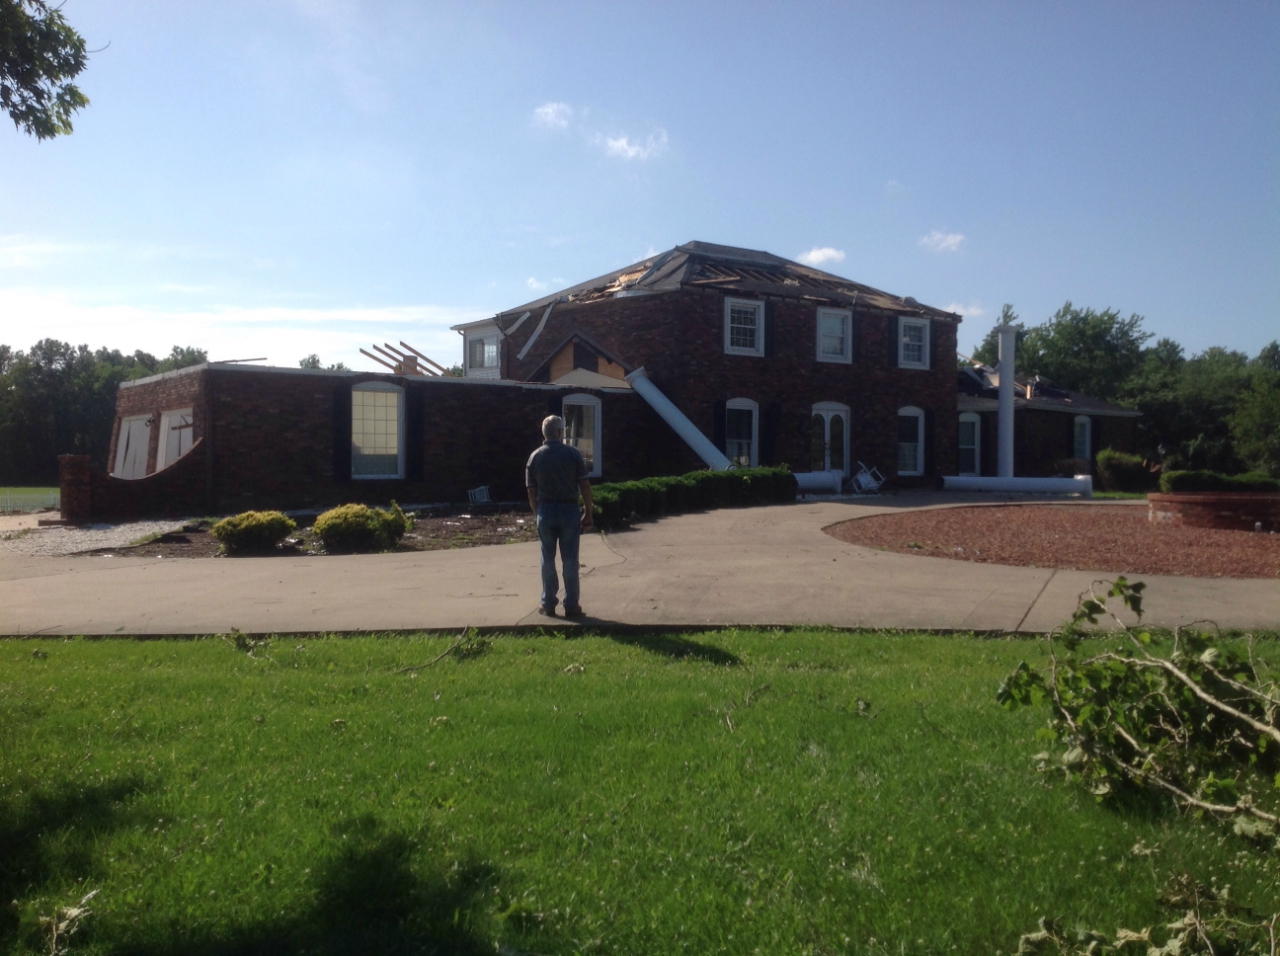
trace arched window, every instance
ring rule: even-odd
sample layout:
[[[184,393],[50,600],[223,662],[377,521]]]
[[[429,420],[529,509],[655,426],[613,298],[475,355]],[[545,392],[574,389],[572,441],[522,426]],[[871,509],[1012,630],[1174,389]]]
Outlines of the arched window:
[[[599,398],[584,393],[564,397],[562,414],[565,421],[564,442],[582,453],[590,477],[600,477],[602,473],[601,444],[602,427],[601,402]]]
[[[848,406],[838,402],[819,402],[812,407],[811,431],[811,469],[815,471],[826,470],[840,470],[847,476],[849,472],[849,432],[850,410]]]
[[[1091,420],[1086,416],[1076,416],[1074,420],[1074,458],[1086,461],[1091,461]]]
[[[962,476],[978,476],[981,472],[981,420],[979,414],[972,412],[966,412],[959,415],[958,441],[959,459],[958,474]]]
[[[901,476],[919,476],[924,474],[924,411],[916,407],[909,406],[898,410],[898,461],[897,474]]]
[[[756,467],[758,462],[758,404],[753,400],[742,398],[736,398],[726,401],[725,420],[726,455],[737,467]]]
[[[369,381],[354,385],[352,391],[352,431],[351,472],[354,479],[398,479],[404,477],[404,395],[402,389],[392,384],[379,381]]]

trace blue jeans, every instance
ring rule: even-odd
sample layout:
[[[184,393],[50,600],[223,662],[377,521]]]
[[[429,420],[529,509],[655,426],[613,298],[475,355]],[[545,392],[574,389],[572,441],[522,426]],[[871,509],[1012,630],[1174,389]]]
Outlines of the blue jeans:
[[[536,521],[541,547],[542,606],[550,610],[556,608],[559,585],[555,564],[556,547],[558,541],[563,568],[565,589],[564,604],[567,609],[579,607],[579,551],[581,511],[578,504],[565,502],[543,502],[538,504]]]

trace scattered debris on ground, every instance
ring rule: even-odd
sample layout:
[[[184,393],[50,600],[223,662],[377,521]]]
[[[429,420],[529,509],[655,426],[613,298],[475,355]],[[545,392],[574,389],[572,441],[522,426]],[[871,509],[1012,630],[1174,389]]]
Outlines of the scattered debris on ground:
[[[904,512],[850,520],[823,529],[833,537],[852,544],[909,554],[1006,565],[1127,573],[1205,577],[1280,578],[1280,534],[1186,527],[1150,523],[1147,508],[1128,506],[1033,506],[982,506]]]

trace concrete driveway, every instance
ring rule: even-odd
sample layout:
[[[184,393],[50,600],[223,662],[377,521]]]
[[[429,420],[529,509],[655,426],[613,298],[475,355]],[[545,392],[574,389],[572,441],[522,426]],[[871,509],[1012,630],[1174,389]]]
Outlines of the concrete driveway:
[[[821,532],[837,521],[908,507],[940,507],[966,503],[956,495],[922,494],[886,499],[830,500],[679,516],[642,525],[634,531],[584,537],[582,548],[584,624],[653,626],[808,625],[1044,632],[1063,622],[1089,582],[1110,574],[999,566],[884,552],[847,544]],[[449,551],[356,556],[213,559],[0,556],[0,634],[147,634],[267,633],[507,627],[547,623],[538,614],[538,546],[530,543]],[[1147,582],[1147,622],[1168,627],[1206,618],[1232,628],[1280,628],[1280,581],[1137,576]]]

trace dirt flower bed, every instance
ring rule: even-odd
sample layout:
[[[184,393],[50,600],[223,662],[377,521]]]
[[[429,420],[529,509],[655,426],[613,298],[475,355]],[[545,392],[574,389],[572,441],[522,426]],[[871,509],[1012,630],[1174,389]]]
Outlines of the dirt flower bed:
[[[1035,505],[1006,507],[974,507],[905,512],[851,520],[827,527],[824,531],[845,542],[895,552],[995,564],[1128,573],[1205,577],[1280,578],[1280,534],[1156,525],[1149,522],[1146,508],[1132,507]]]
[[[537,534],[532,515],[525,513],[506,513],[483,515],[467,514],[416,518],[414,529],[405,535],[396,551],[404,552],[441,550],[536,540]],[[220,542],[209,533],[209,523],[201,522],[124,548],[105,548],[81,553],[91,556],[113,555],[176,558],[223,557]],[[275,553],[282,556],[321,555],[325,553],[323,544],[308,525],[297,530]]]

